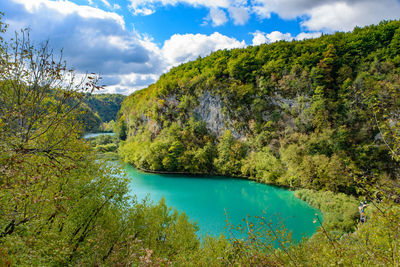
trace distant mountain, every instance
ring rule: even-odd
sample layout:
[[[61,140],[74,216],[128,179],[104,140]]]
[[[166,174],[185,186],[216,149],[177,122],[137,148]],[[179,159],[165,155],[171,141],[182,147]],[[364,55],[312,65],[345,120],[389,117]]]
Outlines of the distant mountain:
[[[195,173],[214,173],[226,175],[245,176],[265,182],[293,187],[299,187],[355,193],[356,183],[362,180],[373,181],[396,178],[396,165],[389,153],[391,145],[390,127],[398,122],[400,77],[400,21],[390,21],[362,28],[355,28],[353,32],[345,33],[340,32],[315,39],[289,42],[284,41],[241,49],[221,50],[210,55],[174,68],[149,87],[134,93],[124,100],[119,117],[120,131],[126,131],[127,141],[122,144],[120,152],[124,160],[147,170]]]

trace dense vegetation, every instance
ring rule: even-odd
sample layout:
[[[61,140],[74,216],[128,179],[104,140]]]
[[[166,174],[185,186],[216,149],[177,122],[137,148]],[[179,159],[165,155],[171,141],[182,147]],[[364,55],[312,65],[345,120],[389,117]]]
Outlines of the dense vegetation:
[[[78,83],[74,79],[74,72],[68,70],[63,62],[57,61],[46,45],[37,50],[33,47],[24,31],[11,43],[7,43],[0,38],[0,58],[1,62],[0,75],[0,266],[62,266],[129,265],[149,262],[150,257],[153,261],[166,262],[171,261],[177,256],[199,248],[199,242],[195,234],[196,227],[189,222],[186,216],[170,209],[162,201],[157,205],[151,205],[146,202],[137,203],[128,193],[128,182],[118,166],[96,159],[92,150],[86,141],[81,138],[83,128],[80,122],[84,92],[91,92],[98,89],[96,76],[90,76]],[[4,25],[0,22],[0,32],[5,31]]]
[[[79,84],[69,82],[74,74],[68,70],[63,62],[57,62],[46,46],[35,50],[26,36],[17,36],[13,43],[4,42],[0,35],[0,262],[0,266],[208,266],[322,266],[326,265],[361,266],[399,266],[400,240],[400,211],[396,199],[399,187],[388,171],[399,159],[398,121],[393,120],[391,106],[393,98],[379,106],[374,106],[386,149],[376,145],[369,149],[389,150],[393,158],[384,169],[373,170],[378,178],[387,171],[388,178],[370,188],[369,177],[358,184],[359,193],[369,198],[368,219],[355,233],[338,237],[322,228],[313,238],[298,245],[291,243],[290,233],[286,233],[283,228],[273,228],[268,220],[260,218],[248,223],[244,230],[249,233],[249,239],[239,240],[232,236],[216,238],[206,237],[201,244],[195,234],[196,228],[186,216],[168,208],[163,201],[156,205],[137,201],[128,194],[127,182],[117,165],[97,160],[88,142],[80,138],[83,128],[80,121],[85,94],[98,88],[95,75]],[[154,127],[155,132],[142,128],[133,129],[132,114],[122,113],[116,125],[120,138],[129,138],[121,152],[137,147],[138,135],[151,152],[162,152],[150,167],[175,169],[182,165],[181,153],[189,155],[187,171],[200,172],[217,170],[222,173],[232,173],[228,166],[242,170],[243,159],[254,152],[256,165],[254,177],[263,179],[272,172],[263,163],[261,155],[272,158],[270,162],[285,162],[272,146],[251,152],[251,143],[232,137],[239,132],[227,131],[221,137],[212,135],[204,124],[195,118],[169,123],[161,128],[153,121],[147,120],[149,113],[144,113],[142,119]],[[115,150],[116,139],[105,137],[91,141],[98,151]],[[377,98],[371,104],[380,104],[383,88],[396,93],[399,87],[390,88],[390,74],[385,74],[379,91],[375,91]],[[325,201],[309,191],[298,191],[299,196],[314,202],[323,210]],[[307,149],[312,139],[304,132],[303,137],[284,144]],[[326,195],[332,202],[336,210],[341,204],[349,201],[346,196]],[[136,151],[124,155],[147,162],[149,155],[144,157]],[[286,168],[275,168],[277,173],[287,173]],[[159,92],[147,90],[137,94],[151,94]],[[148,109],[145,105],[136,107],[139,111]],[[4,25],[0,22],[0,33],[5,31]],[[383,160],[377,160],[377,166],[381,167]],[[380,203],[375,202],[376,196],[380,196]],[[370,155],[365,155],[366,165]],[[258,177],[261,169],[265,174]],[[179,136],[185,144],[179,143]]]
[[[125,98],[125,96],[120,94],[87,94],[84,101],[94,111],[99,115],[103,122],[108,122],[115,119],[120,108],[122,102]]]
[[[121,144],[120,153],[124,160],[144,169],[170,171],[184,171],[190,173],[213,173],[236,176],[246,176],[263,182],[287,186],[357,194],[358,183],[365,180],[374,183],[398,178],[398,166],[389,147],[394,147],[392,126],[399,122],[398,115],[400,76],[400,21],[391,21],[363,28],[355,28],[353,32],[345,33],[340,32],[311,40],[274,43],[240,49],[218,51],[204,58],[178,66],[160,78],[156,83],[143,90],[134,93],[123,102],[119,120],[120,132],[127,136],[127,141]],[[210,120],[209,115],[214,111],[217,115]]]
[[[119,158],[117,152],[119,144],[119,140],[120,141],[118,137],[113,135],[99,135],[99,136],[88,138],[88,141],[91,146],[96,154],[96,158],[100,159],[109,160],[118,160]]]
[[[87,132],[108,131],[113,131],[113,126],[107,127],[110,122],[113,125],[114,121],[121,106],[122,101],[125,99],[125,96],[118,94],[93,94],[87,93],[82,100],[83,100],[79,108],[83,111],[80,118]]]
[[[359,217],[358,204],[357,200],[353,196],[349,196],[342,193],[335,194],[329,191],[314,191],[306,189],[295,190],[296,196],[322,211],[323,217],[323,225],[326,231],[333,235],[339,236],[339,237],[345,233],[351,232],[355,230],[356,223]]]

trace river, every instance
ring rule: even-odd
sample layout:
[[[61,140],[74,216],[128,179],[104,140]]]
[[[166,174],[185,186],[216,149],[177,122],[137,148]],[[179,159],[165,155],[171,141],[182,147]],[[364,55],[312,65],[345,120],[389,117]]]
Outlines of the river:
[[[217,236],[224,234],[227,238],[233,234],[237,239],[245,235],[235,230],[227,230],[227,219],[231,225],[237,226],[242,223],[245,217],[250,221],[257,222],[256,217],[264,217],[268,223],[270,220],[275,227],[279,222],[283,222],[287,230],[292,231],[293,239],[298,241],[303,237],[309,237],[316,231],[318,224],[313,223],[316,214],[322,219],[321,212],[294,196],[293,192],[283,188],[258,183],[250,180],[215,176],[160,175],[141,172],[128,164],[123,164],[130,179],[130,190],[140,201],[147,197],[154,203],[158,202],[164,197],[167,205],[187,214],[192,221],[197,222],[199,229],[198,233],[201,238],[206,234]],[[101,135],[113,135],[113,133],[92,133],[84,135],[84,139]]]
[[[139,171],[126,163],[125,168],[131,181],[130,186],[131,192],[137,196],[138,200],[143,200],[147,195],[153,202],[157,202],[164,196],[167,205],[187,214],[191,220],[197,222],[200,229],[198,233],[201,238],[205,233],[215,236],[222,234],[228,237],[231,232],[226,227],[227,217],[231,225],[243,224],[242,219],[247,217],[250,221],[257,222],[256,216],[264,216],[267,221],[271,220],[274,226],[279,221],[284,222],[286,229],[292,231],[294,239],[298,241],[303,237],[311,236],[315,232],[318,225],[313,223],[316,213],[322,218],[320,211],[312,207],[305,202],[295,197],[293,192],[282,188],[267,185],[244,179],[220,177],[216,176],[210,177],[206,176],[202,177],[195,176],[150,174]],[[245,237],[239,231],[233,231],[235,237]]]
[[[98,133],[87,133],[82,137],[86,139],[92,138],[103,135],[110,135],[112,136],[117,135],[115,133],[111,132],[102,132]]]

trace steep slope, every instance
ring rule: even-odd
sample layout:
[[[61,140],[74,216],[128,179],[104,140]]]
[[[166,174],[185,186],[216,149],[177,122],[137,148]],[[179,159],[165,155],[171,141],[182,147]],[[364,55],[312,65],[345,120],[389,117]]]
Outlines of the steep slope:
[[[398,122],[399,93],[400,81],[400,21],[391,21],[363,28],[356,28],[352,33],[337,33],[310,40],[274,43],[240,49],[218,51],[204,58],[178,66],[160,78],[156,83],[127,97],[122,104],[119,121],[120,131],[126,131],[127,141],[122,143],[120,154],[124,160],[147,170],[173,171],[193,173],[213,173],[251,177],[264,182],[288,186],[355,193],[358,182],[396,179],[396,166],[389,152],[396,144],[388,137],[393,124]]]
[[[84,113],[81,119],[85,126],[85,130],[89,132],[99,131],[101,124],[105,122],[109,122],[116,119],[118,111],[120,110],[122,101],[125,99],[125,95],[115,94],[87,94],[84,99],[84,101],[81,106]]]
[[[120,110],[122,101],[124,100],[126,96],[119,94],[91,94],[86,97],[85,101],[90,108],[96,113],[97,113],[103,122],[108,122],[115,119],[118,112]]]

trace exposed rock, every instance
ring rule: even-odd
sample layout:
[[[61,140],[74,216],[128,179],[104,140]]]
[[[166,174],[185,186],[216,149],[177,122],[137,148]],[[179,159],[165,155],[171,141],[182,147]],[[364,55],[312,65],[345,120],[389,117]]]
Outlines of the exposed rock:
[[[146,116],[142,113],[140,118],[142,122],[142,124],[147,124],[147,126],[149,130],[153,135],[157,135],[161,130],[161,126],[155,121]]]
[[[169,95],[165,100],[165,104],[168,106],[176,106],[180,103],[179,102],[177,99],[177,95],[175,94],[171,94],[173,95]]]
[[[222,111],[223,103],[220,97],[212,95],[209,91],[205,91],[199,101],[199,105],[194,109],[194,113],[199,119],[203,120],[206,124],[207,129],[214,134],[220,137],[226,130],[230,129],[232,134],[235,138],[240,139],[244,137],[244,136],[237,132],[232,126],[230,119],[225,116]]]
[[[206,128],[219,137],[226,129],[225,124],[225,118],[222,112],[222,102],[220,97],[211,95],[209,91],[205,91],[199,101],[199,105],[194,109],[194,114],[206,123]]]

